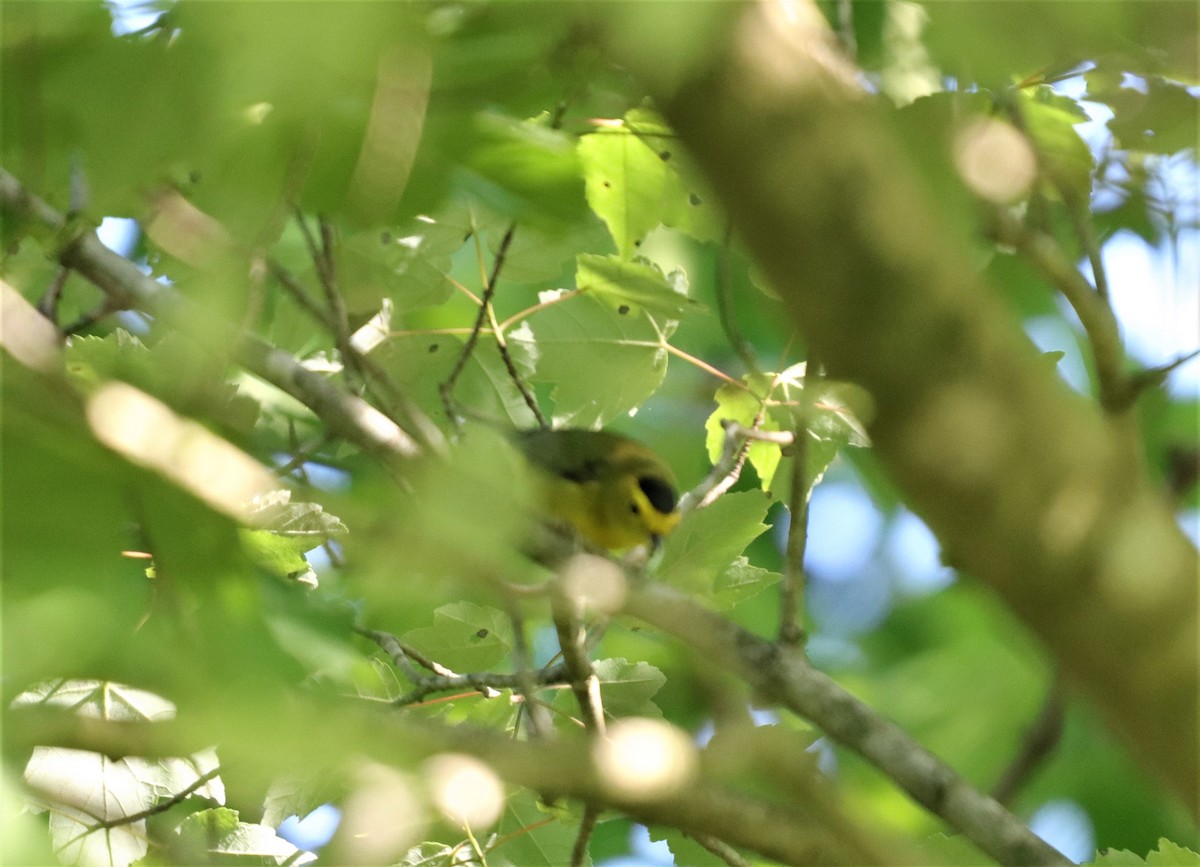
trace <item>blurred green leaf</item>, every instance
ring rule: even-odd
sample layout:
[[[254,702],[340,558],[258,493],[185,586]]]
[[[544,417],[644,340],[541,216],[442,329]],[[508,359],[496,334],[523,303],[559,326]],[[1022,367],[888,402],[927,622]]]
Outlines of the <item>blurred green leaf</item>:
[[[1179,845],[1165,838],[1161,838],[1156,849],[1148,852],[1144,859],[1129,851],[1118,849],[1110,849],[1099,852],[1092,864],[1105,867],[1141,867],[1146,864],[1155,867],[1193,867],[1200,864],[1200,854]]]
[[[180,854],[200,862],[218,860],[222,862],[277,865],[300,865],[314,863],[316,856],[301,850],[277,835],[273,829],[264,825],[241,822],[237,810],[221,807],[193,813],[184,820],[178,831],[179,839],[177,844]]]
[[[521,121],[492,112],[476,115],[469,135],[462,140],[468,145],[464,163],[478,176],[480,183],[473,186],[482,201],[520,220],[533,222],[544,227],[578,219],[584,212],[583,186],[580,166],[571,137],[537,121]]]
[[[666,680],[664,673],[646,662],[615,658],[597,660],[592,666],[600,681],[602,698],[605,712],[614,716],[644,716],[661,718],[663,712],[650,700],[662,687]]]
[[[1086,119],[1086,114],[1072,101],[1041,87],[1031,96],[1022,94],[1020,109],[1026,128],[1040,155],[1043,168],[1063,190],[1063,194],[1074,196],[1076,201],[1086,201],[1090,193],[1094,159],[1091,151],[1075,129],[1075,125]]]
[[[1197,137],[1195,120],[1200,110],[1200,100],[1182,85],[1149,76],[1144,82],[1145,92],[1136,87],[1122,88],[1120,112],[1115,112],[1108,124],[1118,147],[1155,154],[1171,154],[1184,149],[1197,147]],[[1117,101],[1111,96],[1108,102]]]
[[[570,862],[577,831],[572,825],[559,819],[529,791],[522,789],[509,798],[497,829],[499,841],[489,852],[489,863],[498,858],[503,863],[533,867],[552,867]],[[586,857],[583,864],[590,865],[592,860]]]
[[[146,759],[131,755],[117,759],[84,750],[34,746],[24,774],[27,785],[44,800],[42,806],[50,811],[50,834],[58,857],[71,862],[125,867],[148,853],[145,818],[135,818],[164,800],[191,790],[196,797],[224,803],[224,787],[218,776],[196,785],[217,767],[216,755],[210,751],[188,758]],[[40,706],[65,708],[81,716],[114,721],[155,721],[175,718],[174,704],[152,693],[104,681],[58,681],[41,684],[18,695],[13,704],[16,708]]]

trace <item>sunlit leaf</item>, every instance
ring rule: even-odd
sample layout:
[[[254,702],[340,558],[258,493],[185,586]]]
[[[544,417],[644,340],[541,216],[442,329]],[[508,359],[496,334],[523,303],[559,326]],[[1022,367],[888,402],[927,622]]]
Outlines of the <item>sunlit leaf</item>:
[[[644,109],[633,109],[622,122],[607,123],[580,139],[579,152],[584,169],[588,203],[594,212],[604,220],[622,257],[631,258],[650,231],[659,225],[675,227],[701,240],[711,240],[720,236],[719,222],[704,195],[687,187],[671,163],[680,161],[681,151],[677,139],[656,114]]]
[[[217,859],[260,864],[301,865],[315,862],[316,856],[301,850],[279,836],[269,826],[240,822],[238,811],[226,808],[216,808],[191,814],[183,822],[178,831],[180,849],[198,859]]]
[[[581,427],[599,426],[641,404],[661,385],[667,369],[667,355],[654,321],[644,312],[614,310],[607,303],[583,293],[547,307],[529,318],[524,329],[511,335],[511,344],[526,343],[537,360],[536,381],[552,384],[555,423]]]
[[[1043,165],[1056,184],[1060,185],[1066,195],[1081,197],[1085,202],[1091,188],[1091,175],[1094,168],[1093,155],[1074,127],[1087,117],[1071,102],[1065,108],[1063,99],[1053,94],[1041,99],[1040,91],[1032,97],[1023,98],[1019,104],[1027,129],[1043,159]]]
[[[586,254],[579,256],[576,273],[576,285],[578,289],[598,296],[621,314],[642,310],[676,319],[698,305],[686,295],[676,290],[655,265],[645,262],[629,262],[613,257]]]
[[[657,577],[665,583],[693,592],[707,593],[713,589],[719,576],[744,550],[752,541],[769,528],[763,523],[770,500],[758,492],[749,491],[724,495],[707,508],[692,512],[666,540],[663,558],[657,569]]]

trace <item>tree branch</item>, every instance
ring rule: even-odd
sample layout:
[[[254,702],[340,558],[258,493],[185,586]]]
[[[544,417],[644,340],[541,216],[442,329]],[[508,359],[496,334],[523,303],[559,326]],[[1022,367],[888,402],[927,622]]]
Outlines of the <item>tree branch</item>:
[[[1194,810],[1200,805],[1197,713],[1198,659],[1197,551],[1183,533],[1122,432],[1054,376],[998,298],[987,291],[950,230],[931,206],[877,104],[865,97],[815,5],[757,3],[734,6],[726,44],[694,56],[693,66],[664,79],[658,57],[616,38],[609,50],[654,87],[660,104],[728,210],[744,242],[783,299],[806,345],[818,351],[830,376],[855,382],[869,391],[877,410],[869,428],[873,444],[909,503],[937,535],[950,562],[990,584],[1057,656],[1067,676],[1093,699],[1125,742]]]
[[[32,195],[10,174],[0,167],[0,211],[24,226],[41,239],[49,254],[96,285],[120,308],[138,308],[168,322],[185,334],[192,333],[199,322],[209,329],[209,335],[234,348],[234,355],[244,367],[304,403],[335,433],[389,463],[418,455],[423,450],[415,439],[370,404],[345,392],[320,375],[306,369],[289,354],[275,348],[255,336],[237,332],[226,323],[212,322],[202,310],[171,288],[142,273],[133,263],[105,247],[91,229],[69,228],[64,217],[39,198]]]
[[[394,701],[393,705],[401,707],[413,704],[436,692],[449,692],[467,689],[478,691],[491,698],[498,690],[512,690],[520,693],[531,686],[556,686],[568,684],[568,673],[565,665],[551,665],[536,671],[512,674],[502,674],[489,672],[455,673],[427,659],[389,633],[358,627],[355,631],[379,645],[415,687]],[[409,660],[414,660],[437,674],[423,675],[414,668]]]
[[[1071,864],[992,798],[977,790],[902,730],[808,664],[801,650],[768,642],[700,606],[668,587],[654,585],[634,591],[626,607],[627,612],[681,639],[703,657],[741,676],[762,698],[773,701],[812,721],[834,740],[850,748],[876,766],[921,805],[959,831],[988,855],[1005,865]]]
[[[1121,412],[1127,409],[1136,395],[1123,368],[1125,353],[1117,321],[1110,307],[1073,264],[1064,257],[1061,250],[1051,238],[1027,228],[1005,211],[996,208],[990,216],[990,230],[995,240],[1020,252],[1040,271],[1045,275],[1068,302],[1079,318],[1091,347],[1099,388],[1100,402],[1109,412]]]

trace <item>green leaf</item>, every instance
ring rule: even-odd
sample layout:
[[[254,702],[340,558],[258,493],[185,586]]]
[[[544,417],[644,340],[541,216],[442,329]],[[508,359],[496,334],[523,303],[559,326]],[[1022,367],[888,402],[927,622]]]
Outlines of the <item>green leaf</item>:
[[[35,746],[23,774],[28,786],[48,799],[51,839],[57,855],[67,861],[123,867],[145,856],[147,850],[146,819],[129,819],[193,786],[203,776],[217,767],[215,752],[207,751],[188,758],[170,757],[152,760],[130,755],[117,759],[84,750]],[[114,721],[154,722],[175,717],[174,704],[152,693],[105,681],[65,681],[46,682],[17,696],[13,707],[48,706],[66,708],[81,716]],[[222,803],[226,794],[219,778],[213,778],[195,790],[194,796]],[[111,822],[114,827],[100,827]]]
[[[769,528],[764,521],[770,500],[758,492],[747,491],[724,495],[707,508],[691,512],[666,540],[662,559],[657,570],[658,579],[675,587],[692,592],[711,593],[724,572],[752,541]]]
[[[554,819],[555,813],[543,804],[529,790],[521,789],[509,798],[497,829],[498,842],[488,853],[489,864],[496,858],[499,862],[527,867],[556,867],[570,862],[578,827],[560,818]],[[590,857],[585,857],[584,865],[592,864]]]
[[[434,625],[409,631],[404,637],[405,641],[412,644],[435,661],[460,673],[485,670],[500,663],[512,649],[512,629],[510,620],[502,611],[468,602],[459,602],[439,607],[434,613]]]
[[[623,313],[584,292],[542,309],[510,334],[509,347],[525,343],[529,355],[537,359],[535,381],[552,385],[554,426],[598,427],[642,404],[662,384],[667,368],[667,355],[660,330],[648,313],[631,311]],[[552,300],[555,295],[543,292],[542,301]]]
[[[316,856],[299,849],[279,836],[269,826],[240,822],[238,811],[221,807],[190,814],[180,826],[178,834],[181,853],[189,853],[196,863],[207,863],[215,860],[224,863],[264,865],[300,865],[315,862]]]
[[[666,675],[654,666],[642,661],[632,662],[619,658],[597,660],[592,666],[600,681],[602,698],[605,712],[617,716],[641,716],[662,718],[662,711],[650,700],[666,683]]]
[[[1146,863],[1152,867],[1198,867],[1200,863],[1200,854],[1188,848],[1183,847],[1165,838],[1159,838],[1157,850],[1149,852],[1146,858]]]
[[[1109,849],[1099,853],[1092,863],[1100,867],[1175,867],[1198,867],[1200,863],[1200,854],[1164,838],[1160,838],[1156,849],[1149,852],[1144,859],[1127,850]]]
[[[1064,194],[1076,197],[1077,201],[1087,202],[1090,195],[1094,158],[1091,151],[1075,129],[1076,124],[1087,118],[1080,116],[1078,108],[1073,102],[1065,109],[1061,97],[1052,92],[1047,96],[1041,96],[1041,92],[1049,88],[1039,88],[1035,95],[1021,94],[1020,108],[1026,128],[1042,158],[1042,163],[1056,184],[1063,188]]]
[[[247,554],[259,567],[278,577],[293,580],[314,588],[318,585],[317,577],[302,554],[296,551],[294,545],[288,540],[267,531],[239,528],[238,535]]]
[[[396,231],[368,231],[349,236],[340,242],[338,249],[339,286],[344,287],[344,301],[348,310],[361,312],[378,308],[383,298],[391,299],[397,310],[404,312],[443,304],[456,289],[447,275],[451,265],[449,252],[441,249],[443,243],[451,237],[458,243],[450,250],[460,247],[464,232],[461,226],[446,226],[429,217],[416,217]]]
[[[574,149],[572,137],[543,123],[519,120],[493,112],[482,112],[476,116],[464,140],[469,144],[463,161],[476,174],[475,183],[471,185],[482,201],[518,220],[531,221],[543,226],[574,221],[585,213],[580,161]]]
[[[1107,124],[1114,136],[1118,147],[1155,154],[1169,154],[1197,146],[1196,118],[1200,102],[1187,88],[1154,76],[1145,78],[1146,94],[1135,88],[1121,88],[1128,93],[1123,105],[1124,111],[1116,112]]]
[[[1099,867],[1145,867],[1147,861],[1130,851],[1118,849],[1109,849],[1097,854],[1097,856],[1091,863]]]
[[[452,864],[455,856],[460,847],[431,841],[427,841],[418,844],[406,851],[404,855],[395,862],[396,867],[441,867]]]
[[[666,675],[658,668],[644,661],[630,662],[622,658],[605,658],[592,663],[594,670],[600,681],[602,705],[606,715],[617,717],[637,716],[662,719],[663,712],[651,699],[666,683]],[[554,697],[553,706],[560,711],[564,720],[578,716],[579,710],[574,694],[570,691],[562,690]]]
[[[372,355],[399,389],[438,419],[444,419],[439,387],[448,380],[464,347],[464,341],[455,335],[414,333],[395,337],[380,346]],[[497,352],[489,335],[483,335],[459,377],[453,396],[459,403],[485,418],[505,418],[518,428],[532,427],[535,420]],[[509,342],[510,351],[521,373],[526,376],[530,371],[531,348],[514,333]]]
[[[258,540],[252,544],[264,546],[260,552],[272,558],[276,556],[273,552],[282,550],[262,539],[262,535],[268,535],[286,544],[287,548],[295,554],[302,554],[348,533],[347,527],[336,517],[325,512],[320,504],[309,502],[291,502],[291,490],[281,489],[255,498],[249,509],[250,519],[256,529],[242,531],[243,542],[250,536]]]
[[[679,142],[656,114],[645,109],[633,109],[620,124],[611,122],[580,138],[578,149],[584,172],[588,204],[608,227],[620,255],[630,259],[651,230],[661,225],[677,228],[700,240],[714,240],[720,237],[720,221],[712,207],[710,197],[688,187],[674,168],[683,158]]]
[[[345,786],[336,782],[318,778],[312,774],[281,777],[272,782],[263,801],[262,823],[275,829],[290,816],[304,817],[318,807],[345,796]]]
[[[745,556],[738,556],[719,575],[714,585],[714,600],[720,608],[731,608],[782,580],[782,576],[778,573],[751,564]]]
[[[744,387],[729,384],[721,385],[715,396],[717,407],[706,420],[706,445],[710,460],[715,464],[723,451],[725,435],[721,422],[728,419],[746,428],[753,426],[760,413],[759,429],[768,432],[795,429],[794,407],[777,405],[766,407],[760,395],[779,397],[786,403],[793,404],[802,399],[804,364],[800,363],[779,374],[754,374],[743,377]],[[809,491],[821,477],[840,447],[850,445],[862,447],[869,445],[869,439],[860,418],[871,414],[869,397],[864,390],[852,384],[823,379],[813,386],[812,403],[807,420],[806,483]],[[747,459],[757,473],[762,490],[786,496],[790,489],[790,472],[781,444],[751,439]]]
[[[580,254],[577,259],[576,288],[601,298],[619,313],[644,310],[671,318],[676,318],[698,307],[697,302],[676,289],[653,263],[642,261],[625,261],[617,257],[592,254]]]
[[[764,410],[762,397],[769,393],[774,377],[768,374],[749,374],[743,377],[744,388],[727,383],[719,387],[715,395],[716,407],[706,420],[706,446],[710,461],[715,465],[723,452],[725,437],[725,429],[720,422],[728,420],[747,428],[752,426],[758,414]],[[767,491],[781,460],[781,449],[779,445],[760,441],[751,441],[748,451],[748,460],[758,476],[762,489]],[[773,415],[766,415],[760,425],[761,429],[769,431],[780,431],[778,419]]]
[[[259,408],[257,403],[228,382],[220,354],[212,352],[197,341],[170,332],[149,348],[137,337],[119,328],[105,337],[85,336],[73,338],[66,347],[67,369],[74,381],[85,391],[102,382],[115,379],[126,382],[160,399],[182,414],[216,420],[226,431],[249,432],[258,418]]]

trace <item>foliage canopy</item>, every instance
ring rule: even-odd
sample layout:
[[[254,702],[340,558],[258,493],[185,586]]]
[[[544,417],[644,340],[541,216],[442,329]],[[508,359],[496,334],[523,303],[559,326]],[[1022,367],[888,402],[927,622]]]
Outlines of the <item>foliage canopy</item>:
[[[317,856],[275,832],[287,817],[335,804],[341,825],[320,856],[334,863],[582,864],[628,853],[630,826],[644,822],[680,863],[1042,863],[1062,857],[1025,827],[1046,806],[1069,800],[1085,814],[1096,864],[1196,864],[1196,551],[1176,522],[1198,508],[1198,395],[1166,386],[1184,360],[1127,351],[1110,257],[1120,244],[1153,251],[1196,276],[1197,7],[1181,2],[612,4],[147,2],[130,6],[9,0],[3,4],[0,207],[3,218],[3,856],[15,863],[307,863]],[[648,563],[595,551],[533,558],[535,485],[503,430],[538,425],[618,428],[655,448],[687,488],[681,525]],[[856,485],[872,499],[872,519],[816,538],[829,492]],[[920,522],[933,530],[945,565],[916,565],[882,540]],[[855,565],[839,573],[819,553],[840,544]],[[1021,328],[1058,335],[1043,354]],[[1184,285],[1173,301],[1194,309],[1197,287]]]

